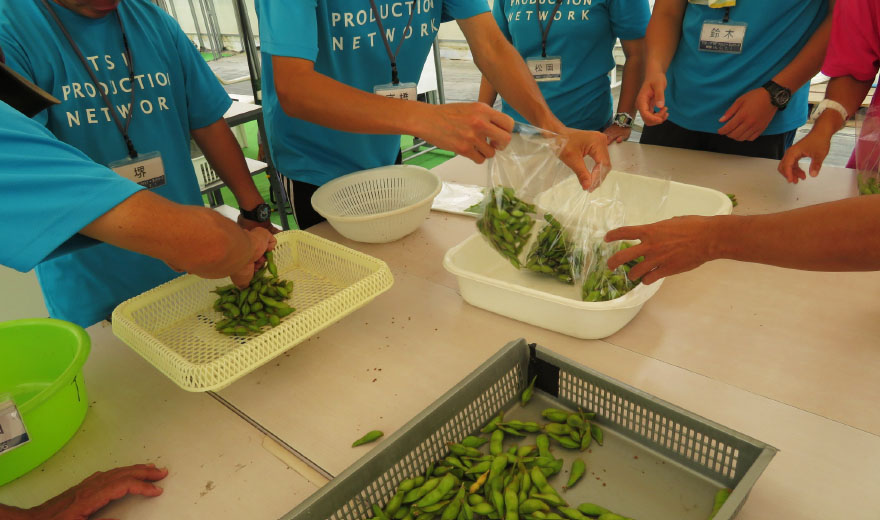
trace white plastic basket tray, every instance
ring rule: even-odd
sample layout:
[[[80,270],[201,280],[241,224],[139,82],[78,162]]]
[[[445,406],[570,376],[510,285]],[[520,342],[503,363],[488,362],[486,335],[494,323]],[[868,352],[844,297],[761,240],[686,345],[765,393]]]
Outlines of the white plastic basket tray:
[[[490,247],[478,232],[446,252],[443,263],[444,268],[458,278],[460,292],[464,300],[473,305],[521,321],[581,339],[597,339],[612,335],[632,320],[647,301],[659,290],[663,280],[650,285],[639,285],[621,298],[605,302],[582,302],[580,286],[563,284],[549,277],[537,275],[526,270],[517,270],[507,260]],[[627,208],[626,225],[634,225],[682,215],[712,215],[729,214],[732,209],[731,201],[725,194],[706,188],[674,182],[669,182],[667,203],[658,211],[638,211],[639,202],[666,191],[665,181],[621,172],[612,172],[607,179],[609,189],[613,183],[620,183],[619,196]],[[574,179],[571,187],[563,182],[539,197],[539,204],[551,211],[556,204],[555,199],[564,195],[565,190],[581,190]]]
[[[280,325],[254,337],[231,337],[223,335],[214,329],[214,324],[224,317],[212,308],[217,295],[209,291],[218,286],[230,283],[229,279],[207,280],[191,275],[185,275],[120,304],[112,315],[113,333],[182,388],[189,391],[204,391],[221,389],[309,337],[346,316],[389,288],[393,283],[393,277],[387,265],[382,261],[303,231],[289,231],[278,234],[274,257],[280,278],[293,281],[295,290],[287,302],[297,310],[282,320]]]

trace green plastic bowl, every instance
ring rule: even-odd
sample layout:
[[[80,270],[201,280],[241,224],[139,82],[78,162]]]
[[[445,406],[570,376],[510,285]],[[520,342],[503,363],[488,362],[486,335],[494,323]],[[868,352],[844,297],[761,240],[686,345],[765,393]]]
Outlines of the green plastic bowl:
[[[11,395],[24,422],[30,441],[0,455],[0,486],[18,478],[41,464],[64,446],[80,427],[89,406],[84,384],[82,369],[90,350],[90,338],[84,329],[72,323],[47,318],[17,320],[0,323],[0,403]]]

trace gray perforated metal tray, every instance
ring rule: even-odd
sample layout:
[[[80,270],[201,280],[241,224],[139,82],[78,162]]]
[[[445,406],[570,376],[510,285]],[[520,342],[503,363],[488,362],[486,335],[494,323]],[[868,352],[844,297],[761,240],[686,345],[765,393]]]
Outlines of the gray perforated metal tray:
[[[746,500],[750,491],[777,451],[769,445],[739,433],[574,362],[540,346],[530,345],[521,339],[507,345],[449,392],[288,514],[284,520],[351,520],[371,518],[371,503],[387,504],[401,481],[424,473],[431,463],[448,455],[447,442],[456,442],[477,431],[502,410],[506,410],[505,419],[544,421],[539,414],[546,407],[592,410],[597,413],[595,421],[605,432],[604,447],[594,443],[586,453],[555,448],[554,455],[566,459],[563,472],[555,477],[555,487],[561,491],[572,459],[581,455],[588,465],[585,478],[562,495],[571,505],[590,501],[637,520],[706,520],[712,509],[715,491],[725,487],[734,490],[715,518],[721,520],[734,518]],[[533,376],[537,376],[535,398],[525,409],[518,405],[519,395]]]

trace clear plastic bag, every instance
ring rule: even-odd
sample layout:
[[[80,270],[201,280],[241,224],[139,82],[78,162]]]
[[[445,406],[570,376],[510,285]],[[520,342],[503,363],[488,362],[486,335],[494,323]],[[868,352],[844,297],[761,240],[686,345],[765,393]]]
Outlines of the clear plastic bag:
[[[880,194],[880,108],[871,105],[861,123],[861,130],[857,133],[856,144],[854,152],[855,164],[858,174],[858,191],[862,195]]]
[[[477,228],[492,247],[510,261],[518,270],[526,264],[527,247],[536,229],[536,221],[540,216],[534,202],[541,193],[566,177],[576,178],[573,172],[560,161],[559,156],[565,140],[557,134],[534,127],[517,123],[511,140],[505,150],[499,152],[490,160],[489,189],[482,213],[477,221]]]

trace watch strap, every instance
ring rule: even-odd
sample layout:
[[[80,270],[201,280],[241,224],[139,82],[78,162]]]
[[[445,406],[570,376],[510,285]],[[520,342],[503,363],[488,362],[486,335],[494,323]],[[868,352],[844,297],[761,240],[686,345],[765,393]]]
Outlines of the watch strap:
[[[612,122],[616,125],[625,128],[631,128],[634,120],[633,116],[625,112],[619,112],[614,115]]]
[[[831,109],[839,113],[843,119],[844,125],[849,117],[849,115],[845,107],[839,102],[826,98],[821,101],[814,109],[810,117],[811,121],[815,122],[824,111],[828,109]]]
[[[784,110],[790,101],[792,96],[791,90],[771,80],[769,80],[762,86],[770,95],[771,104],[779,110]],[[780,103],[777,99],[777,95],[782,92],[787,92],[787,98],[784,103]]]
[[[265,211],[270,209],[266,203],[262,203],[257,205],[254,209],[250,210],[240,209],[240,214],[246,219],[258,222],[264,222],[268,220],[268,216],[270,213],[270,211]],[[267,218],[261,218],[261,212],[265,212]]]

